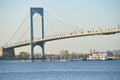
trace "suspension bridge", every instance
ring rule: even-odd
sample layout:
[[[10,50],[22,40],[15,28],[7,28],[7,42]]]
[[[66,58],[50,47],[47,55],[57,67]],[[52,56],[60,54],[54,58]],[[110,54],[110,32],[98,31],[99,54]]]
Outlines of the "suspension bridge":
[[[24,20],[20,26],[10,39],[8,41],[5,45],[0,48],[0,54],[4,55],[5,54],[10,54],[7,56],[11,57],[15,55],[15,53],[14,49],[19,47],[28,46],[26,45],[31,45],[31,59],[34,60],[34,48],[37,44],[38,45],[41,47],[42,51],[42,59],[45,59],[45,51],[44,46],[46,41],[47,42],[57,40],[65,39],[69,38],[80,37],[90,36],[97,35],[108,35],[118,33],[120,33],[120,27],[119,25],[115,27],[106,29],[99,29],[101,28],[94,30],[96,29],[88,30],[78,29],[77,27],[70,25],[59,19],[49,14],[42,9],[44,8],[30,8],[30,15],[27,15]],[[42,28],[38,30],[39,34],[39,36],[38,34],[35,30],[34,32],[36,18],[40,18],[42,18],[38,20],[39,22],[38,21],[39,25],[39,28]],[[20,30],[23,26],[27,20],[27,19],[31,21],[28,23],[27,24],[31,25],[29,26],[27,25],[28,26],[26,30],[25,29],[21,31]],[[38,16],[34,16],[36,13],[39,14],[39,17]],[[15,36],[17,37],[14,39],[18,41],[13,40]],[[16,36],[19,34],[19,35],[21,34],[21,36]],[[11,40],[12,41],[15,41],[13,42],[12,43],[11,45]],[[26,25],[24,26],[26,27]],[[21,32],[19,33],[17,32]],[[37,34],[38,36],[36,36]]]

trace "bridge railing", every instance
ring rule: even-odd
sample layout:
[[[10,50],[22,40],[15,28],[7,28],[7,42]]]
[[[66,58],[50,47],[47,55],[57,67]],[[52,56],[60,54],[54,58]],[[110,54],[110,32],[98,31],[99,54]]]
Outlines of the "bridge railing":
[[[94,33],[98,33],[102,32],[100,33],[106,32],[119,31],[120,31],[120,26],[119,25],[116,27],[104,29],[100,29],[100,28],[96,30],[92,29],[93,30],[82,30],[78,31],[80,30],[75,31],[75,29],[73,32],[69,32],[58,34],[51,35],[49,36],[45,36],[45,38],[43,39],[54,38],[60,37],[64,36],[62,37],[67,36],[78,35],[87,34]],[[5,47],[5,48],[9,47],[22,45],[26,44],[30,44],[30,40],[26,40],[22,41],[14,43],[9,44],[3,47]],[[33,39],[37,41],[38,40],[42,40],[42,38],[35,38]]]

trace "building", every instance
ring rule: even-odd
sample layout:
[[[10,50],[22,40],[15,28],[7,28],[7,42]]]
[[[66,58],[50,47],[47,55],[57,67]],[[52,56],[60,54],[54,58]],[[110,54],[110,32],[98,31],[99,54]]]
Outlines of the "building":
[[[90,54],[88,58],[88,60],[106,60],[107,56],[107,53],[105,52],[95,52],[91,54]]]

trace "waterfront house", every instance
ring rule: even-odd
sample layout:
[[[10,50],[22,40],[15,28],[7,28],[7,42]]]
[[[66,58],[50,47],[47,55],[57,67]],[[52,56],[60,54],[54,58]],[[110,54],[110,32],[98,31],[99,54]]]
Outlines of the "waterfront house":
[[[91,54],[90,54],[88,58],[88,60],[106,60],[107,56],[107,53],[105,52],[95,52]]]

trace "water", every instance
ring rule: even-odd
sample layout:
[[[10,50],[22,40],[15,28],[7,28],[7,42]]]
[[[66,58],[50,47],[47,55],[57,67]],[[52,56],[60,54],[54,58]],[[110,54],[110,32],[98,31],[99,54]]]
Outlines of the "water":
[[[9,61],[0,61],[0,80],[120,80],[120,62],[119,60],[116,60],[112,61],[77,61],[59,62],[27,62]]]

